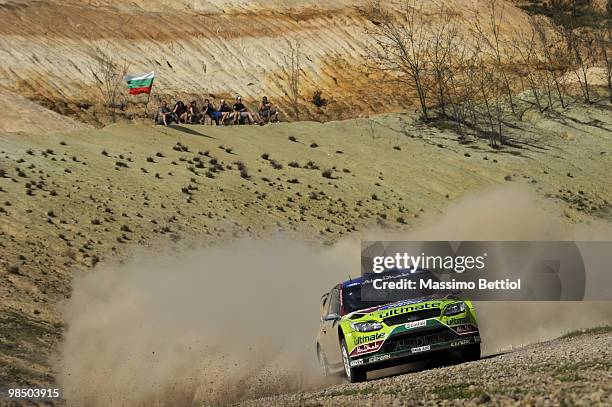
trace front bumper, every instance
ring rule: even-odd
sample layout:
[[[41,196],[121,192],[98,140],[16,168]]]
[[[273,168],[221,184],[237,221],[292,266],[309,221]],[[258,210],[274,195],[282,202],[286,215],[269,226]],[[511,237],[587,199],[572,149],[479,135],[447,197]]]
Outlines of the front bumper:
[[[448,326],[432,320],[426,329],[413,330],[407,331],[402,330],[398,333],[390,335],[384,342],[377,351],[351,357],[350,362],[351,367],[364,366],[369,366],[373,369],[377,369],[430,358],[434,352],[460,350],[462,347],[480,343],[481,341],[479,330],[476,326],[467,324],[456,326]]]

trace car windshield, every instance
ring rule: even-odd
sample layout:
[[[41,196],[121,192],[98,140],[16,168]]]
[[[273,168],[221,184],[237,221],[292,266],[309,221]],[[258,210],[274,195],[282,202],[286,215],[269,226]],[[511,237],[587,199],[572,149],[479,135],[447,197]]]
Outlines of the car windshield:
[[[373,289],[373,279],[368,279],[364,283],[345,286],[342,291],[342,296],[344,312],[349,313],[356,311],[404,300],[410,300],[440,294],[440,290],[426,289],[400,290],[395,290],[392,292]],[[428,271],[424,270],[417,273],[396,272],[380,274],[387,281],[397,281],[401,279],[416,280],[426,277],[436,281],[440,281],[435,275]],[[370,294],[375,293],[374,299],[372,295],[366,297],[369,299],[362,299],[362,292],[366,292]]]

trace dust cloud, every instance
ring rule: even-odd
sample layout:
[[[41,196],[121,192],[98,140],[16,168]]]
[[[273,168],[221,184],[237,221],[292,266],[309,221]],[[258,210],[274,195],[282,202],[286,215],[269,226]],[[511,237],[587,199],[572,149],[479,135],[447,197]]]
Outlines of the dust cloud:
[[[448,209],[441,217],[427,219],[422,227],[400,237],[406,240],[582,240],[609,240],[612,235],[612,224],[603,222],[591,225],[565,223],[562,209],[542,199],[526,188],[516,187],[504,187],[486,193],[469,196]],[[483,353],[489,354],[540,341],[554,338],[574,330],[612,323],[612,309],[609,302],[602,301],[598,302],[515,302],[481,302],[476,304],[483,340]],[[590,279],[587,274],[587,290],[596,290],[600,275]],[[591,268],[590,272],[600,272],[601,268]]]
[[[347,244],[323,248],[279,238],[266,241],[243,240],[229,247],[208,249],[180,255],[137,253],[129,263],[106,267],[76,278],[72,297],[66,307],[65,315],[68,326],[58,369],[65,398],[74,405],[102,406],[113,405],[141,406],[162,405],[218,405],[250,397],[306,389],[320,383],[315,356],[315,337],[319,319],[319,297],[337,282],[359,267],[346,261],[352,257]]]
[[[318,324],[319,297],[336,283],[358,273],[360,240],[535,240],[610,237],[609,224],[599,228],[595,236],[589,236],[589,227],[571,226],[562,220],[560,209],[547,204],[525,190],[504,188],[467,197],[449,208],[444,214],[425,218],[422,225],[407,233],[391,233],[379,230],[352,236],[330,247],[321,247],[280,237],[269,240],[241,240],[227,247],[209,248],[181,254],[136,252],[128,263],[106,266],[75,278],[73,294],[64,311],[67,327],[59,361],[56,366],[64,396],[70,405],[107,406],[222,405],[250,398],[322,387],[324,383],[318,372],[315,355],[315,337]],[[534,341],[552,338],[567,331],[612,321],[612,309],[605,303],[489,303],[478,304],[485,349],[489,353]]]

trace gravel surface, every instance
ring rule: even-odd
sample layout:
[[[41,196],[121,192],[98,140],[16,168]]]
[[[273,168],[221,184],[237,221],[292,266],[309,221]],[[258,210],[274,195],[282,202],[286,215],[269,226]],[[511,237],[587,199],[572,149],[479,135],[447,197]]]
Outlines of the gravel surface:
[[[531,345],[508,353],[491,356],[474,362],[433,369],[355,384],[336,385],[321,391],[286,395],[244,402],[242,406],[409,406],[422,405],[426,406],[507,405],[551,406],[564,405],[612,405],[612,332],[579,335]]]

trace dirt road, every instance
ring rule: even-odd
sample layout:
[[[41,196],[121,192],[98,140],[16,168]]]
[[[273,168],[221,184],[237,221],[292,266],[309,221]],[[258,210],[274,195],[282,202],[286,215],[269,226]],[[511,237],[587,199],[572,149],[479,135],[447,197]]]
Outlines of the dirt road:
[[[401,406],[428,405],[459,406],[484,404],[489,405],[535,405],[539,406],[558,405],[610,405],[612,401],[612,333],[608,327],[533,345],[505,353],[493,355],[475,362],[425,370],[362,383],[337,385],[317,392],[286,395],[246,402],[241,406]]]

